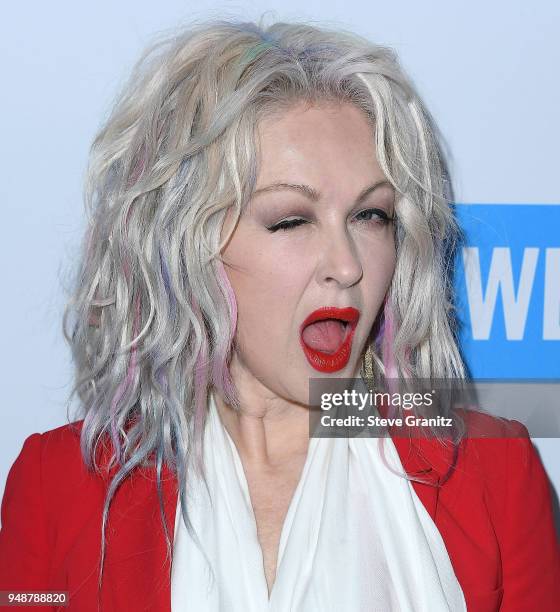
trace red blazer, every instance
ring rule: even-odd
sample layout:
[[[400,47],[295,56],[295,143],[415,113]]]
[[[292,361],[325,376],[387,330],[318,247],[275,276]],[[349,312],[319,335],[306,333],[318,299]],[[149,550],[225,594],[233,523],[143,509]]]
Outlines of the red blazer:
[[[469,612],[551,612],[560,610],[560,550],[554,526],[549,481],[523,424],[509,421],[514,437],[486,439],[470,438],[463,442],[454,472],[444,483],[440,482],[451,460],[436,441],[393,437],[406,472],[428,478],[432,485],[413,483],[415,490],[440,531],[465,597]],[[96,597],[102,510],[108,479],[87,472],[80,456],[79,437],[82,421],[28,437],[8,476],[1,510],[0,553],[0,590],[67,590],[71,600],[66,608],[47,608],[85,612],[97,610]],[[142,467],[121,486],[110,507],[101,611],[170,611],[170,571],[155,484],[155,469]],[[164,506],[172,539],[177,497],[177,481],[171,470],[164,466]],[[468,427],[491,423],[498,435],[504,435],[504,424],[479,413],[469,416]]]

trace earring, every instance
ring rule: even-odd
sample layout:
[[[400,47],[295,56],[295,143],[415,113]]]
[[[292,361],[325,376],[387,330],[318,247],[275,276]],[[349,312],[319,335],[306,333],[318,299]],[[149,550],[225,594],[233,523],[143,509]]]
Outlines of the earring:
[[[363,378],[368,380],[372,380],[374,376],[373,371],[373,360],[371,344],[368,344],[365,352],[363,358],[362,364],[362,368]]]

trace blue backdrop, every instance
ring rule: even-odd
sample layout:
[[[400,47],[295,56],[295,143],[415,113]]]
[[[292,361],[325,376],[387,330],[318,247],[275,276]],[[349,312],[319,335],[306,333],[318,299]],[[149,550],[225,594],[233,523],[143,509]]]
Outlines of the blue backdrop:
[[[479,378],[560,379],[560,206],[527,204],[503,205],[483,204],[458,205],[455,210],[464,234],[464,244],[457,251],[455,285],[458,313],[461,324],[461,345],[472,375]]]

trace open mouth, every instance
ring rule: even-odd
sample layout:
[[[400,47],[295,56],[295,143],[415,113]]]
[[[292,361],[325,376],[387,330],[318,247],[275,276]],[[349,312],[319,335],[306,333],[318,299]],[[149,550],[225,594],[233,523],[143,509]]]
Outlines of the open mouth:
[[[344,308],[327,307],[316,310],[307,317],[300,329],[300,342],[309,363],[314,369],[324,372],[333,372],[344,368],[348,362],[352,346],[352,340],[360,314],[357,309],[350,307]]]
[[[315,350],[328,354],[334,354],[339,350],[348,336],[350,325],[346,320],[334,319],[325,319],[308,324],[302,331],[302,341],[309,347]]]

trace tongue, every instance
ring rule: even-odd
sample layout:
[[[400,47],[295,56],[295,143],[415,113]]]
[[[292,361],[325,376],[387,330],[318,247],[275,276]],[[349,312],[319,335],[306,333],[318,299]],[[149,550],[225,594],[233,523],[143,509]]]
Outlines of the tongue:
[[[305,344],[314,349],[328,353],[333,353],[337,351],[344,341],[345,329],[345,325],[341,321],[335,320],[323,320],[308,325],[303,329],[302,337]]]

